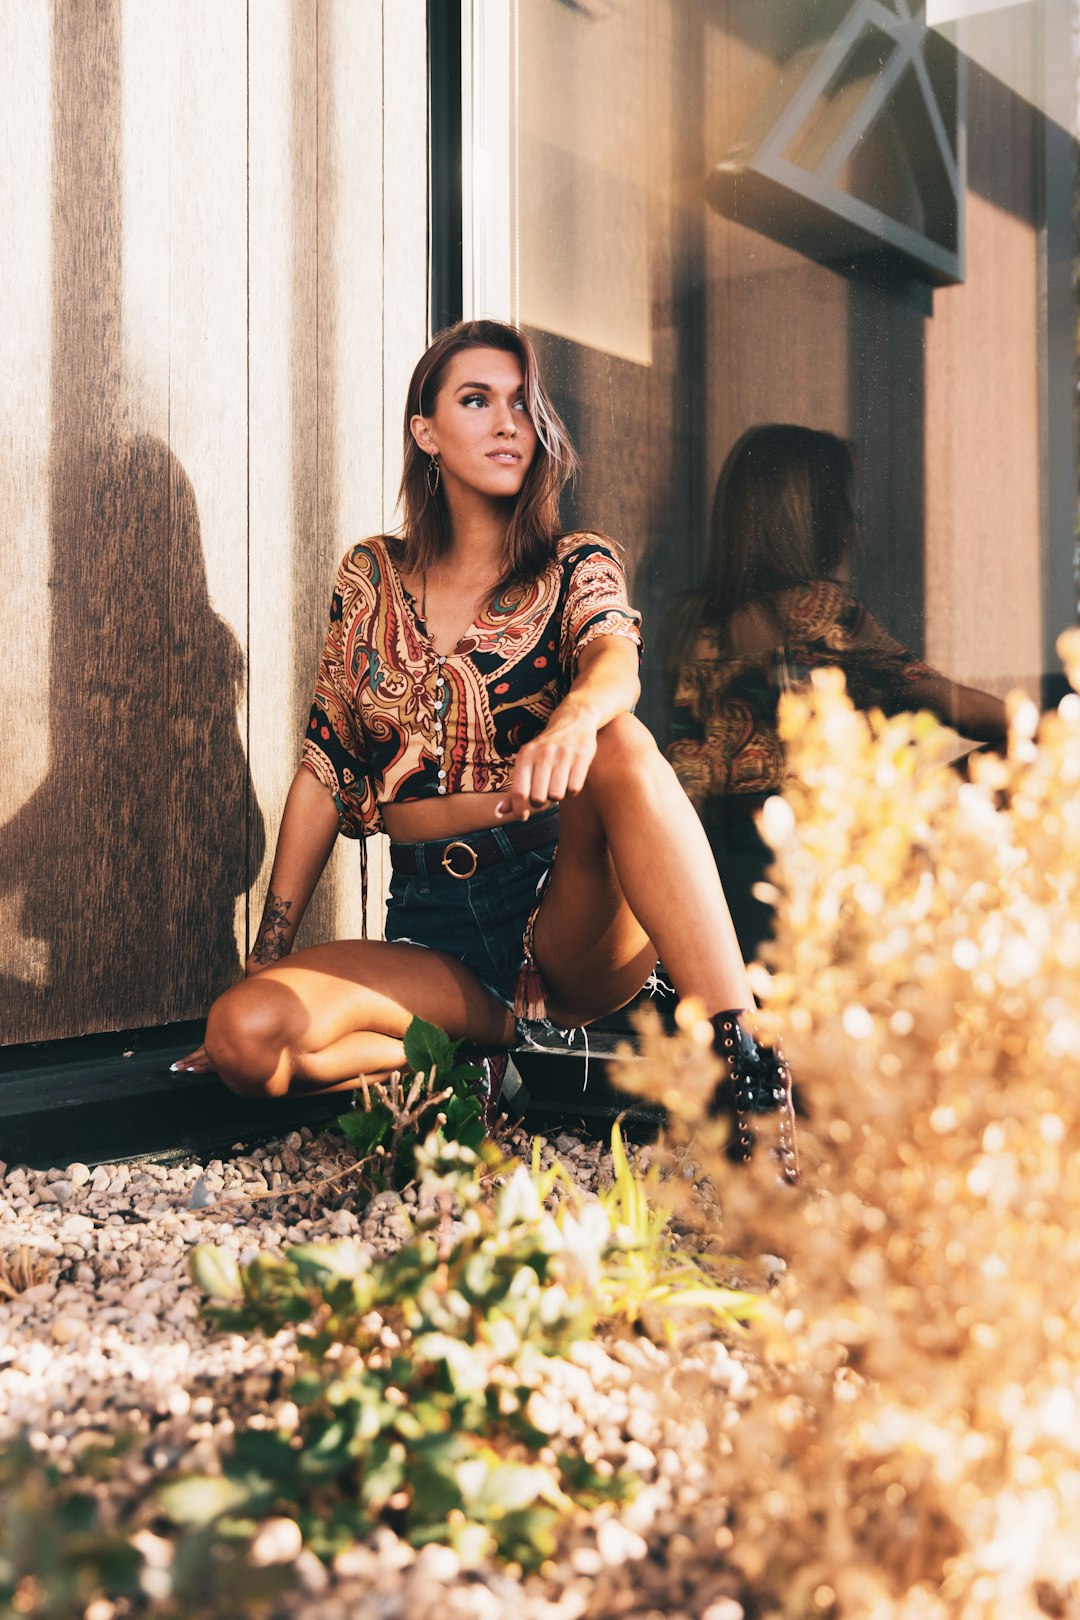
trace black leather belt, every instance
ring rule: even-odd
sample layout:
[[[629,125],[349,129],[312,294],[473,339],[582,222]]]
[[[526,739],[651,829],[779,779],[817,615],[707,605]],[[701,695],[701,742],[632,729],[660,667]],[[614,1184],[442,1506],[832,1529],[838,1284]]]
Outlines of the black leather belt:
[[[395,871],[404,875],[415,875],[422,870],[417,853],[421,847],[424,851],[424,870],[434,874],[440,867],[453,877],[463,879],[471,878],[476,871],[508,858],[505,847],[496,833],[506,840],[514,852],[522,853],[556,841],[559,828],[559,811],[555,808],[526,821],[512,821],[496,829],[473,832],[446,841],[430,840],[420,843],[390,843],[391,862]]]

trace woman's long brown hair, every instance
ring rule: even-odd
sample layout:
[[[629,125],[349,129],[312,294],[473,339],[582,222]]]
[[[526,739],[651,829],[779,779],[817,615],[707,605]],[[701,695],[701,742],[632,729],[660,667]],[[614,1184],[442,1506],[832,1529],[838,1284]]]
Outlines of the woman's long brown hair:
[[[508,521],[503,575],[496,588],[512,580],[534,580],[553,559],[559,531],[559,497],[579,463],[566,429],[540,382],[534,348],[523,332],[508,323],[483,319],[460,322],[439,333],[415,367],[407,392],[404,421],[404,461],[399,496],[403,516],[400,531],[403,571],[413,573],[428,569],[447,549],[450,539],[449,514],[441,486],[432,496],[427,479],[430,459],[414,439],[410,425],[413,415],[430,416],[452,357],[466,349],[493,348],[516,355],[522,367],[524,403],[537,434],[536,452]]]
[[[670,673],[689,657],[700,631],[708,626],[722,629],[735,611],[748,603],[774,599],[784,589],[833,576],[858,547],[859,535],[854,486],[854,462],[850,444],[834,434],[797,425],[773,423],[751,427],[731,448],[718,479],[711,516],[708,566],[702,587],[681,599],[672,617],[667,664]]]

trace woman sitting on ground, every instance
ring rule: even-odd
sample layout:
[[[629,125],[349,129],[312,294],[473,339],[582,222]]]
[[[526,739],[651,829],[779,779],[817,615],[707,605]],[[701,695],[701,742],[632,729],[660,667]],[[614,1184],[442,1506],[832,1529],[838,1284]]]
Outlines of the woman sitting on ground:
[[[524,1020],[547,1018],[564,1027],[584,1025],[632,1000],[661,958],[679,996],[699,998],[711,1020],[739,1114],[779,1107],[788,1092],[788,1074],[776,1052],[756,1046],[751,1025],[752,996],[721,886],[698,818],[650,734],[631,713],[638,697],[639,615],[630,609],[618,550],[593,532],[559,533],[558,498],[576,458],[539,379],[533,349],[521,331],[498,322],[475,320],[442,332],[415,367],[406,402],[401,534],[367,539],[349,549],[338,572],[303,756],[285,807],[265,911],[242,981],[213,1004],[204,1047],[184,1062],[191,1069],[214,1068],[232,1090],[255,1097],[278,1097],[298,1088],[345,1089],[404,1065],[403,1035],[415,1014],[489,1051],[511,1047]],[[387,831],[393,871],[384,941],[347,940],[290,953],[295,933],[338,833],[360,837]]]
[[[712,516],[708,569],[703,585],[679,601],[668,625],[666,666],[671,698],[668,758],[704,822],[745,955],[750,958],[771,930],[771,909],[751,893],[772,859],[753,820],[766,798],[782,789],[785,767],[777,717],[780,694],[804,684],[812,668],[830,666],[842,669],[854,705],[891,713],[928,708],[967,738],[998,745],[1006,736],[1005,704],[996,697],[951,681],[906,650],[845,587],[859,541],[852,452],[847,442],[830,433],[793,425],[769,424],[752,428],[738,440],[726,459],[717,484]]]

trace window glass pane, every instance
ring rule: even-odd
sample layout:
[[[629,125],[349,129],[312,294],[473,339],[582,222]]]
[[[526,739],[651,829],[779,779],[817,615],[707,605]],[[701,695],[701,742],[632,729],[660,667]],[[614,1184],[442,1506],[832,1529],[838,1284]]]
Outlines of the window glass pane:
[[[1076,505],[1074,204],[1076,193],[1076,7],[1071,0],[931,0],[925,8],[905,0],[519,0],[513,100],[517,306],[585,465],[566,518],[608,531],[625,546],[648,641],[641,715],[667,744],[680,730],[672,699],[691,652],[664,669],[678,620],[719,621],[720,650],[756,657],[779,642],[884,635],[949,679],[1000,696],[1019,685],[1045,701],[1060,688],[1054,639],[1076,616]],[[728,734],[687,769],[701,769],[698,801],[727,799],[770,786],[770,762]],[[768,589],[768,552],[785,498],[789,552],[813,540],[816,577],[834,582],[834,592],[797,602]],[[717,557],[737,553],[758,582],[744,592],[765,606],[734,621],[711,609],[731,586]],[[884,664],[882,698],[918,688],[918,667],[877,641],[867,656]],[[846,444],[852,459],[860,543],[850,546],[844,506]],[[751,439],[747,430],[778,424],[815,431]],[[848,589],[874,621],[845,619]]]

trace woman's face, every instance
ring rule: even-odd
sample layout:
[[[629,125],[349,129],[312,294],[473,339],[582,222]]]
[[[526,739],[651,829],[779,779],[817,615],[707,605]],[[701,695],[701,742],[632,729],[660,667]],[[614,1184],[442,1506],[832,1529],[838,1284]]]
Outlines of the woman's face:
[[[448,495],[455,486],[495,498],[514,498],[519,494],[536,451],[536,433],[523,401],[523,370],[517,355],[498,349],[479,347],[460,351],[450,360],[430,416],[413,416],[410,427],[421,449],[438,457]]]

